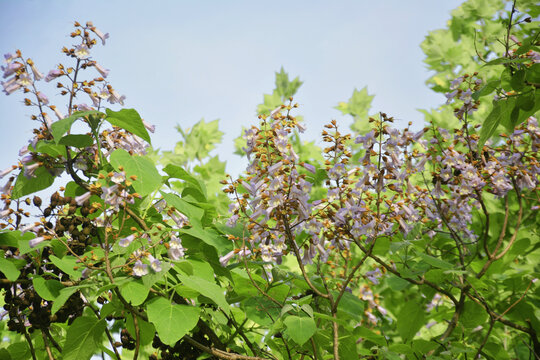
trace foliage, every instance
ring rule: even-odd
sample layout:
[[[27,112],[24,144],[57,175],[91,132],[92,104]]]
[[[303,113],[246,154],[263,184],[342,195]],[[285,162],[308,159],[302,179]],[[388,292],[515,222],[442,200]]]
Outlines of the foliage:
[[[4,93],[26,93],[25,104],[36,109],[34,138],[20,151],[20,162],[0,173],[8,182],[1,187],[0,236],[1,338],[1,359],[90,359],[94,354],[113,358],[186,359],[420,359],[528,359],[540,356],[539,220],[540,162],[540,130],[535,116],[538,112],[538,22],[531,20],[540,13],[533,1],[514,2],[506,11],[498,0],[470,0],[454,11],[448,29],[432,32],[422,45],[428,66],[436,72],[427,83],[436,91],[447,94],[448,103],[426,113],[426,126],[418,131],[392,128],[393,118],[385,113],[368,115],[372,98],[365,87],[336,108],[354,118],[351,134],[333,120],[322,131],[323,149],[301,139],[304,125],[292,98],[302,83],[297,77],[291,81],[283,68],[276,76],[276,88],[258,108],[258,122],[246,130],[237,143],[250,162],[244,174],[236,179],[225,174],[225,164],[210,153],[222,137],[217,121],[197,123],[192,129],[177,128],[182,138],[173,151],[150,150],[152,127],[133,109],[105,109],[105,102],[123,105],[125,99],[106,80],[109,71],[89,56],[93,46],[109,37],[91,24],[76,24],[71,37],[79,43],[62,50],[74,65],[60,65],[45,76],[20,52],[6,55]],[[37,87],[42,79],[55,82],[68,103],[66,116]],[[53,187],[54,182],[65,170],[70,180],[65,186]],[[48,200],[33,193],[44,189],[55,189]],[[93,69],[100,75],[80,80]],[[80,102],[85,95],[92,101],[92,107]]]

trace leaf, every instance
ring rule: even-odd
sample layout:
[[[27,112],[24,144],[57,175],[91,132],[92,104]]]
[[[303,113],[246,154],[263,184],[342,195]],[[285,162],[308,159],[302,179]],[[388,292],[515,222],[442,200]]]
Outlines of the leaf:
[[[299,345],[302,345],[312,337],[316,330],[316,325],[314,320],[310,317],[301,317],[292,315],[287,317],[284,321],[284,323],[287,329],[286,334]]]
[[[387,344],[385,339],[384,336],[375,333],[369,329],[365,327],[359,326],[361,327],[357,327],[354,331],[354,334],[359,337],[363,338],[376,344],[376,345],[383,346]]]
[[[495,101],[493,105],[494,105],[492,110],[485,120],[482,126],[478,143],[478,150],[481,151],[483,147],[486,142],[495,132],[498,126],[502,123],[509,122],[511,111],[513,110],[515,103],[515,98],[510,98],[507,100],[503,100]]]
[[[40,167],[35,170],[34,177],[26,178],[24,175],[23,171],[20,172],[16,180],[11,196],[12,199],[17,199],[19,198],[47,188],[53,184],[55,178],[43,167]]]
[[[61,289],[59,294],[54,300],[51,310],[51,315],[55,314],[65,303],[73,293],[74,293],[79,289],[76,287],[67,287],[63,289]]]
[[[357,297],[347,291],[345,291],[338,306],[338,311],[342,311],[352,318],[360,321],[361,318],[364,311],[364,303]]]
[[[32,280],[34,288],[40,297],[48,301],[53,301],[60,295],[60,291],[65,288],[59,281],[52,279],[47,280],[39,276],[35,276]]]
[[[0,255],[0,270],[5,276],[8,280],[12,281],[12,282],[17,280],[20,274],[20,272],[12,261],[3,257],[3,252],[1,252]]]
[[[196,291],[210,299],[215,303],[228,315],[230,312],[230,307],[225,297],[224,293],[224,289],[218,286],[215,282],[211,282],[201,278],[197,276],[189,276],[181,274],[177,274],[178,278],[181,280],[183,285]]]
[[[70,116],[52,123],[51,128],[51,133],[54,139],[57,144],[65,133],[68,132],[74,122],[78,119],[89,115],[93,115],[102,114],[102,113],[96,110],[90,110],[92,111],[76,112]]]
[[[162,342],[168,345],[172,346],[192,329],[195,327],[199,319],[200,309],[196,307],[184,305],[173,305],[166,299],[160,297],[148,304],[147,309],[148,317],[151,323],[153,323]]]
[[[189,218],[190,222],[200,223],[204,215],[204,210],[189,203],[181,198],[175,194],[161,192],[163,197],[169,206],[172,206],[185,215]]]
[[[283,67],[281,67],[280,72],[275,72],[275,91],[284,100],[295,95],[298,89],[303,83],[297,76],[293,81],[289,81],[289,76],[285,71]]]
[[[183,233],[194,237],[199,239],[203,241],[207,244],[212,246],[219,251],[224,247],[228,246],[229,244],[228,240],[217,234],[208,230],[195,226],[190,228],[184,228],[178,229],[178,233]]]
[[[414,301],[407,301],[404,306],[401,310],[397,317],[397,329],[401,337],[403,342],[405,343],[412,339],[424,323],[425,316],[424,307],[420,304]]]
[[[454,268],[454,264],[453,266],[452,264],[432,256],[420,252],[418,254],[424,262],[425,262],[434,267],[448,270]]]
[[[162,182],[161,176],[157,170],[153,162],[149,159],[145,157],[137,155],[130,155],[125,149],[117,149],[110,155],[110,163],[118,172],[121,166],[124,170],[128,179],[131,176],[136,176],[136,180],[132,182],[134,190],[142,196],[145,196],[155,191],[161,186]]]
[[[11,360],[13,359],[10,354],[8,350],[4,348],[3,348],[1,349],[0,350],[0,358],[4,360]]]
[[[119,287],[121,293],[124,298],[134,306],[141,305],[146,299],[150,290],[139,280],[132,279],[132,280],[126,282]]]
[[[139,328],[141,345],[145,345],[151,343],[155,335],[155,329],[154,325],[138,317],[137,318],[137,323]],[[132,338],[136,339],[136,333],[134,323],[133,316],[127,316],[125,320],[126,324],[126,327]]]
[[[93,139],[92,137],[88,135],[78,134],[68,134],[70,135],[66,135],[59,140],[58,144],[63,145],[75,147],[79,148],[83,148],[91,146],[93,143]]]
[[[106,111],[107,117],[104,119],[111,124],[126,130],[139,137],[151,144],[151,140],[149,135],[140,116],[136,110],[132,109],[122,109],[118,111],[113,111],[107,108]]]
[[[500,85],[501,81],[499,80],[494,80],[487,82],[482,88],[474,93],[473,92],[472,98],[477,101],[480,97],[485,96],[490,94]]]
[[[462,314],[459,319],[459,322],[466,328],[474,328],[478,326],[486,323],[488,315],[482,306],[471,300],[467,300],[464,305],[464,309]]]
[[[82,275],[82,270],[75,270],[75,267],[80,267],[80,265],[75,257],[67,255],[62,258],[61,259],[51,254],[49,257],[52,263],[65,273],[69,275],[73,280],[79,280]]]
[[[71,326],[67,330],[66,340],[62,352],[64,360],[89,360],[101,343],[106,327],[106,320],[104,319],[99,320],[93,317],[84,316],[75,319]]]

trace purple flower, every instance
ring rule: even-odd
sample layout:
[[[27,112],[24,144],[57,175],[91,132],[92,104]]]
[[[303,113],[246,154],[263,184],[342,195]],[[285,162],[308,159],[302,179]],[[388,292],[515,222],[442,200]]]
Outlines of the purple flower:
[[[150,262],[150,266],[154,272],[159,273],[157,272],[161,272],[162,268],[161,265],[161,261],[155,258],[151,255],[148,255],[147,257]]]
[[[119,240],[118,245],[125,248],[126,247],[128,247],[135,238],[135,234],[132,234]]]
[[[148,265],[141,262],[141,260],[137,260],[134,266],[133,267],[133,275],[139,277],[141,277],[147,274],[148,274]]]
[[[50,70],[48,74],[45,78],[45,81],[48,82],[52,81],[54,79],[63,75],[64,75],[64,73],[63,71],[58,69],[53,69],[55,70]]]

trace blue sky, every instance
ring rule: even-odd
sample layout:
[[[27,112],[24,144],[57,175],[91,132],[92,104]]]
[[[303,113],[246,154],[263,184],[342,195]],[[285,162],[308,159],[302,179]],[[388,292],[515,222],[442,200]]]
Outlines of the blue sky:
[[[436,107],[444,101],[442,95],[431,92],[424,83],[428,76],[419,45],[429,31],[445,27],[451,10],[462,2],[454,0],[308,1],[125,1],[16,1],[0,0],[0,52],[5,53],[20,49],[25,57],[31,57],[42,72],[46,73],[59,62],[69,63],[60,51],[62,46],[72,44],[69,35],[74,19],[83,22],[90,20],[101,30],[111,34],[105,47],[97,46],[92,57],[111,71],[108,79],[115,88],[127,97],[125,107],[137,109],[145,120],[157,126],[152,145],[164,149],[172,149],[179,137],[174,128],[177,123],[186,129],[204,117],[207,121],[220,118],[220,129],[226,133],[223,144],[218,150],[221,160],[229,160],[228,171],[238,173],[242,163],[233,153],[233,139],[239,135],[242,127],[255,123],[255,110],[265,93],[270,93],[274,86],[274,73],[283,66],[291,77],[299,76],[304,83],[295,97],[308,128],[305,139],[315,139],[325,123],[333,119],[349,124],[351,120],[333,108],[338,102],[348,100],[354,89],[367,86],[370,94],[375,94],[372,111],[383,111],[404,121],[412,121],[421,127],[422,115],[415,109]],[[22,93],[8,96],[0,94],[0,122],[2,138],[0,142],[0,170],[16,162],[18,150],[32,137],[31,109],[22,105]],[[50,86],[43,87],[50,100],[60,107],[65,106],[58,90]]]

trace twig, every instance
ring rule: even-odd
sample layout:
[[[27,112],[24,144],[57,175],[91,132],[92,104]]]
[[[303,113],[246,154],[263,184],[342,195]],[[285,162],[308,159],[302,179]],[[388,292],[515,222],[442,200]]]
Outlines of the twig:
[[[48,356],[50,360],[54,360],[54,358],[51,351],[47,338],[47,337],[44,330],[42,329],[41,331],[44,342],[45,348]]]

